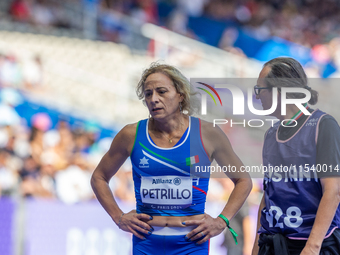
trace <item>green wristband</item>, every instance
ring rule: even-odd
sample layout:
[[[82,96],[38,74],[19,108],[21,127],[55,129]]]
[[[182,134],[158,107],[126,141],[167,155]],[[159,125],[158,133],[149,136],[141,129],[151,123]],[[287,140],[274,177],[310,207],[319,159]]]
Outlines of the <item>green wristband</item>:
[[[237,246],[237,244],[238,244],[236,236],[237,238],[238,234],[229,226],[229,221],[224,215],[220,214],[218,217],[222,218],[226,223],[228,228],[232,235]]]

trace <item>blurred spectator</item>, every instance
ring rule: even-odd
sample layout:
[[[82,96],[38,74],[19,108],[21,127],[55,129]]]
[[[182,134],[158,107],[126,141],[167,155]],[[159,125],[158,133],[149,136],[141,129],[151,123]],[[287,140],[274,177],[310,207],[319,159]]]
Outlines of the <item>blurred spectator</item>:
[[[122,20],[123,16],[122,14],[124,10],[122,1],[116,1],[113,5],[108,6],[106,1],[102,1],[99,10],[98,26],[100,38],[106,41],[119,42],[121,41],[125,30],[124,25]]]
[[[0,95],[1,102],[0,103],[0,125],[3,126],[12,126],[19,125],[21,120],[20,116],[19,115],[14,108],[16,105],[21,104],[22,100],[21,96],[13,89],[9,88],[8,88],[1,90]]]
[[[22,70],[25,86],[25,88],[29,90],[32,89],[41,90],[43,82],[43,72],[42,63],[41,59],[39,55],[37,55],[32,58],[29,58],[22,62]]]
[[[20,176],[23,180],[32,178],[33,179],[37,179],[40,173],[40,167],[38,163],[36,162],[32,156],[28,156],[30,157],[25,158],[23,162],[23,167],[20,171]]]
[[[40,163],[40,156],[44,150],[44,146],[43,141],[44,131],[41,130],[35,127],[32,127],[31,132],[30,139],[29,137],[31,152],[31,154],[36,163]]]
[[[72,28],[71,21],[69,17],[66,12],[66,8],[63,7],[63,2],[59,1],[52,1],[51,3],[50,1],[50,6],[51,12],[54,18],[54,23],[52,24],[56,27],[61,28]]]
[[[51,7],[49,4],[46,0],[36,0],[34,4],[32,6],[32,14],[33,22],[37,25],[45,27],[48,27],[53,25],[56,23],[56,19],[53,13],[52,12]]]
[[[112,190],[115,197],[123,201],[131,202],[135,202],[134,188],[132,176],[132,168],[131,163],[128,159],[123,165],[116,175],[112,178],[110,182],[110,186]]]
[[[171,15],[170,16],[167,26],[170,30],[179,34],[191,37],[189,33],[187,25],[188,25],[188,16],[182,11],[173,11]]]
[[[20,117],[13,107],[9,106],[11,105],[1,103],[0,106],[0,125],[18,125],[20,122]]]
[[[131,16],[137,23],[141,24],[148,23],[152,23],[157,24],[158,22],[158,14],[157,5],[155,0],[137,0],[135,1],[136,5],[132,8],[131,12]]]
[[[41,159],[50,163],[56,170],[60,170],[65,169],[68,165],[73,154],[75,145],[74,139],[68,123],[62,120],[60,120],[57,125],[57,129],[53,129],[48,131],[44,134],[43,142],[46,149],[41,155]]]
[[[74,151],[74,146],[73,136],[69,126],[67,125],[69,124],[64,121],[59,121],[58,126],[59,141],[53,148],[54,152],[58,157],[59,162],[57,168],[59,170],[61,166],[65,167],[68,161],[69,162],[70,161],[73,155]]]
[[[50,195],[54,197],[56,192],[55,179],[56,170],[53,165],[48,162],[42,162],[41,169],[40,168],[41,176],[41,185]]]
[[[14,192],[15,189],[18,183],[18,174],[17,170],[19,169],[13,169],[13,163],[11,166],[10,162],[12,158],[9,152],[3,149],[0,149],[0,197],[3,195],[9,195]]]
[[[24,197],[37,196],[41,197],[45,196],[44,191],[40,184],[40,167],[38,163],[36,162],[32,156],[28,156],[30,157],[25,158],[23,163],[23,167],[20,171],[19,173],[22,181],[20,185],[21,193]]]
[[[0,58],[0,83],[1,87],[21,88],[23,84],[23,79],[21,71],[19,65],[15,56],[13,55],[1,55]]]
[[[203,13],[205,5],[210,1],[208,0],[199,0],[193,1],[181,0],[177,0],[178,9],[184,11],[188,16],[197,17],[201,16]]]
[[[98,130],[96,127],[92,127],[87,124],[85,124],[84,130],[83,128],[79,128],[74,131],[74,137],[75,141],[74,152],[89,153],[91,152],[91,149],[95,149],[96,148],[91,148],[95,143],[97,140],[97,134]]]
[[[31,22],[31,12],[30,7],[29,0],[14,0],[11,5],[10,8],[9,12],[12,16],[14,20],[22,22]]]
[[[43,69],[41,60],[40,56],[36,55],[32,57],[17,60],[17,58],[13,55],[0,54],[0,87],[10,87],[20,89],[26,89],[30,90],[35,89],[35,91],[41,90],[43,81]]]
[[[93,193],[89,184],[90,182],[91,173],[87,167],[87,165],[84,159],[80,153],[76,153],[73,157],[70,164],[66,169],[58,171],[55,176],[56,184],[56,193],[59,199],[64,202],[70,204],[76,203],[88,200],[93,197]]]
[[[45,132],[51,128],[52,123],[51,118],[47,115],[49,114],[43,113],[36,113],[38,114],[34,114],[31,119],[32,125],[32,126],[41,131]]]

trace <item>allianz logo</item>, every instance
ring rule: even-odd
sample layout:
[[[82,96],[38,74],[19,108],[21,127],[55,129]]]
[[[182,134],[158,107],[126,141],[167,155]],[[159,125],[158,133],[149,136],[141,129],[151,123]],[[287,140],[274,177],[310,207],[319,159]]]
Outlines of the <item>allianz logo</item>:
[[[153,179],[152,184],[173,184],[177,186],[181,184],[181,179],[177,177],[173,179],[165,179],[159,178]]]

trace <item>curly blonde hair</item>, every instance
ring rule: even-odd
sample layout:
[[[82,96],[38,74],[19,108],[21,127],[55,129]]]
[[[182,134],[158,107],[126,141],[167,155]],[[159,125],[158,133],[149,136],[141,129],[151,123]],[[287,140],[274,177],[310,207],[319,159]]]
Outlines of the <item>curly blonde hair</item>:
[[[170,65],[158,63],[158,62],[151,63],[150,67],[144,71],[140,80],[137,85],[136,90],[137,95],[140,100],[145,100],[144,91],[145,82],[148,76],[155,73],[161,73],[165,75],[172,80],[174,86],[177,92],[183,97],[183,101],[181,103],[182,112],[184,112],[189,115],[191,115],[195,112],[198,107],[199,102],[195,96],[198,93],[195,93],[193,88],[189,80],[176,68]]]

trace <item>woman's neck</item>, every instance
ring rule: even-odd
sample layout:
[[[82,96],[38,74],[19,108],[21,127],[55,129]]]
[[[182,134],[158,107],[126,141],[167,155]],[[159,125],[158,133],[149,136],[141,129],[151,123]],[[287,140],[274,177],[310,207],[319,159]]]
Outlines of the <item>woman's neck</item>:
[[[170,134],[175,132],[179,130],[185,130],[188,124],[188,116],[187,116],[183,114],[179,114],[181,115],[165,120],[159,120],[151,118],[150,120],[151,124],[151,129],[152,129],[159,132],[166,133]]]

